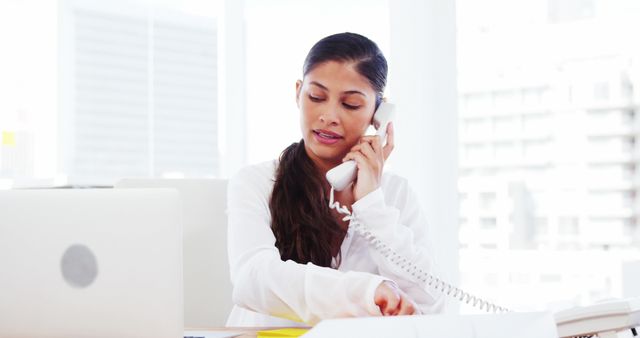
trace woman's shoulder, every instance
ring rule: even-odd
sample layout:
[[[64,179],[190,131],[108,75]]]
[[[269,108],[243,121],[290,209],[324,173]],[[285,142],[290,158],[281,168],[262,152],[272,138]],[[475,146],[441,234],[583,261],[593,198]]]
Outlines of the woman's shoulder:
[[[229,183],[230,187],[236,188],[241,188],[244,190],[258,190],[266,193],[271,190],[274,182],[275,172],[277,163],[275,159],[246,166],[237,171],[230,179]]]
[[[235,175],[232,176],[232,180],[236,179],[255,178],[273,178],[275,173],[277,163],[276,159],[262,162],[245,166],[238,170]]]

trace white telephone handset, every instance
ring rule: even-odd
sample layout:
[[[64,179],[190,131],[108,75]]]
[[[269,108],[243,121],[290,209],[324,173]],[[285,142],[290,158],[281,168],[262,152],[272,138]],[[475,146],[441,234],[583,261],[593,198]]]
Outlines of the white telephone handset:
[[[555,318],[558,329],[558,334],[560,338],[569,337],[576,337],[580,336],[585,337],[596,335],[600,338],[627,337],[637,336],[638,334],[635,328],[640,326],[640,298],[628,298],[628,299],[612,301],[604,303],[596,304],[585,307],[577,307],[555,313]]]
[[[343,163],[328,171],[326,177],[333,188],[337,191],[343,191],[349,184],[355,180],[357,173],[357,169],[355,161],[351,160]],[[374,123],[378,125],[376,135],[379,135],[384,144],[386,138],[386,132],[388,123],[394,118],[395,105],[389,103],[381,102],[373,117]]]

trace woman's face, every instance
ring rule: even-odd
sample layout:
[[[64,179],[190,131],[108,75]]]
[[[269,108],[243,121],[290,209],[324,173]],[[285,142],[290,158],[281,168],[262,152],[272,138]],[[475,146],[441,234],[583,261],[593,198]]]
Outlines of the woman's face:
[[[345,62],[329,61],[318,65],[306,74],[303,81],[298,80],[296,84],[296,100],[301,113],[301,128],[307,153],[317,166],[326,171],[341,163],[342,159],[364,134],[371,122],[375,108],[376,94],[368,80],[357,72],[353,63]]]

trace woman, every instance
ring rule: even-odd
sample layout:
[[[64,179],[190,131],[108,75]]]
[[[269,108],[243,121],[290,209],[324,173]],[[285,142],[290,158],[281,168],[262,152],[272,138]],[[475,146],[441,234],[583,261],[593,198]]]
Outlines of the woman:
[[[354,160],[357,164],[357,178],[351,186],[335,195],[336,200],[353,211],[353,216],[375,236],[382,239],[396,252],[407,258],[423,269],[430,270],[432,265],[426,232],[426,222],[415,196],[405,180],[395,175],[383,172],[383,167],[394,146],[394,131],[391,123],[387,130],[387,142],[384,146],[378,136],[364,136],[376,109],[382,101],[387,75],[387,63],[377,45],[366,37],[350,32],[325,37],[313,46],[304,62],[303,79],[296,82],[296,99],[300,112],[302,140],[285,149],[279,159],[242,169],[229,183],[228,198],[228,250],[235,306],[227,322],[227,326],[283,326],[312,325],[323,319],[349,316],[402,315],[439,312],[442,308],[442,302],[438,294],[425,290],[407,273],[374,248],[337,212],[329,208],[330,187],[325,178],[326,172],[346,160]]]

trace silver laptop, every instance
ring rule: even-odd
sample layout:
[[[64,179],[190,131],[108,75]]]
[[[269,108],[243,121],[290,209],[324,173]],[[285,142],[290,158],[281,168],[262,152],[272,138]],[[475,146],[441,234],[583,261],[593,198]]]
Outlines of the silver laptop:
[[[115,188],[173,188],[178,190],[182,197],[184,212],[183,218],[184,230],[184,309],[185,327],[191,328],[212,327],[223,327],[232,307],[231,293],[232,287],[230,280],[227,253],[227,243],[226,230],[227,226],[226,203],[227,180],[223,179],[123,179],[115,184]]]
[[[182,239],[180,197],[174,189],[143,189],[127,190],[107,189],[51,190],[0,190],[0,337],[182,337],[183,329],[182,304]]]

